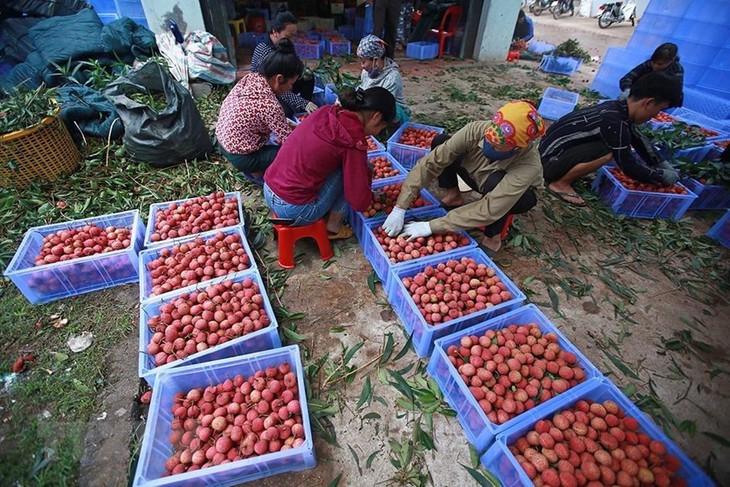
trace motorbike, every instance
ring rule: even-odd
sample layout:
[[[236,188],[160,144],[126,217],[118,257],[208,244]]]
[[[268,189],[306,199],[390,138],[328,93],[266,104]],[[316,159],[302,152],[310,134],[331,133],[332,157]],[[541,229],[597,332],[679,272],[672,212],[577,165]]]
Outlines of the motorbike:
[[[632,26],[635,26],[636,4],[631,0],[624,2],[614,2],[601,5],[598,12],[598,24],[600,28],[604,29],[615,23],[620,23],[624,21],[630,21]]]
[[[529,11],[536,16],[540,16],[544,10],[549,10],[553,3],[557,0],[538,0],[529,5]]]
[[[560,0],[552,7],[552,13],[554,18],[558,20],[561,14],[566,14],[569,12],[572,17],[574,14],[574,5],[573,0]]]

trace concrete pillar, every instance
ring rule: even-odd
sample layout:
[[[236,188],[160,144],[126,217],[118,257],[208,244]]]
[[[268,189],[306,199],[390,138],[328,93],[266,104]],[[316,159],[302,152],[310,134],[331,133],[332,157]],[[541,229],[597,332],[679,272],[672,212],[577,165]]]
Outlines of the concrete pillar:
[[[474,52],[474,58],[479,61],[485,61],[500,62],[506,60],[520,7],[520,0],[485,0],[482,9]]]

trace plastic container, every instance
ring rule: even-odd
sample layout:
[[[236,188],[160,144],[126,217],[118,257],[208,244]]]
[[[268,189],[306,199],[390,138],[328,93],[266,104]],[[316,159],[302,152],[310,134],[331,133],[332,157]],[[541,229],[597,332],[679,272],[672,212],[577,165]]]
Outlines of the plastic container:
[[[563,116],[573,111],[579,100],[579,94],[564,90],[548,87],[543,96],[538,109],[538,113],[543,117],[552,120],[557,120]]]
[[[605,79],[595,77],[593,81],[590,86],[590,89],[595,91],[606,97],[613,99],[617,98],[621,94],[621,90],[619,88],[618,82],[610,82]]]
[[[409,42],[406,48],[406,57],[421,60],[433,59],[437,57],[438,53],[438,43],[421,41]]]
[[[495,436],[513,426],[522,422],[524,417],[529,417],[535,408],[524,412],[501,425],[494,424],[488,418],[450,360],[447,353],[448,348],[453,345],[459,346],[460,339],[465,336],[481,336],[488,330],[499,330],[513,324],[522,325],[535,322],[544,333],[553,333],[558,336],[561,349],[575,354],[578,363],[585,372],[586,378],[583,382],[568,390],[571,391],[582,389],[595,380],[603,378],[601,373],[557,328],[535,305],[530,304],[437,340],[427,368],[428,372],[436,381],[450,407],[456,411],[458,420],[464,430],[467,439],[474,447],[478,453],[484,452],[491,443]],[[550,404],[567,392],[553,398],[542,404]]]
[[[400,127],[387,141],[387,149],[405,168],[410,170],[420,158],[426,155],[430,152],[430,148],[426,149],[397,142],[407,128],[424,129],[435,131],[439,134],[444,133],[445,130],[443,128],[421,124],[411,122],[407,122]]]
[[[690,5],[686,0],[652,0],[647,7],[643,15],[642,20],[651,16],[651,14],[658,14],[672,16],[682,18]]]
[[[717,68],[714,66],[710,66],[705,71],[697,83],[697,87],[714,95],[730,98],[730,87],[727,82],[722,82],[722,79],[728,80],[730,77],[730,68],[722,69]]]
[[[544,55],[539,66],[539,69],[545,72],[569,76],[576,72],[582,62],[581,60],[576,58],[547,55]]]
[[[314,103],[318,106],[322,106],[325,105],[325,100],[324,89],[319,87],[315,86],[313,90],[312,101]]]
[[[730,70],[730,47],[725,47],[718,50],[716,55],[711,65],[713,68],[726,70]]]
[[[163,209],[172,203],[180,204],[195,198],[190,198],[160,203],[157,203],[150,205],[149,214],[144,240],[144,246],[147,248],[164,244],[177,240],[181,238],[185,239],[198,234],[191,234],[184,237],[179,237],[175,239],[170,239],[162,241],[154,242],[150,240],[152,234],[155,232],[156,216],[156,211]],[[225,193],[225,198],[228,199],[233,197],[236,199],[238,207],[238,211],[239,225],[243,226],[244,222],[244,216],[240,192],[235,191],[233,192]]]
[[[175,368],[161,374],[158,378],[153,393],[133,485],[137,486],[189,486],[194,485],[231,486],[286,472],[299,471],[314,467],[316,459],[299,348],[296,345],[189,366]],[[297,374],[299,397],[305,437],[305,443],[299,448],[277,452],[190,472],[164,477],[166,460],[173,453],[168,438],[171,431],[172,407],[176,393],[220,383],[238,374],[247,377],[269,366],[277,366],[287,361]]]
[[[506,486],[515,487],[531,487],[533,484],[507,447],[531,430],[538,420],[551,417],[556,413],[570,407],[579,400],[584,399],[596,401],[614,400],[625,413],[638,421],[640,430],[652,438],[662,441],[666,445],[668,453],[677,457],[681,463],[679,473],[687,482],[689,486],[702,487],[715,485],[710,478],[641,411],[617,388],[607,379],[592,381],[587,387],[571,389],[548,402],[529,411],[520,423],[497,435],[495,442],[481,458],[481,463]]]
[[[408,334],[412,334],[412,344],[419,357],[426,357],[430,355],[436,339],[441,338],[522,306],[525,296],[509,278],[479,249],[471,248],[452,252],[448,255],[437,255],[410,265],[404,265],[393,269],[386,291],[389,301],[401,320]],[[430,265],[436,265],[441,262],[460,259],[463,257],[472,258],[479,264],[485,264],[495,270],[495,275],[499,277],[514,298],[494,306],[436,326],[427,324],[401,280],[402,278],[414,276]]]
[[[384,287],[388,287],[392,278],[392,270],[407,265],[414,265],[426,259],[432,257],[431,256],[423,257],[399,263],[391,263],[375,236],[374,231],[381,227],[385,220],[383,217],[378,219],[369,221],[363,225],[364,229],[362,233],[361,245],[365,256],[372,266]],[[415,209],[412,214],[410,220],[417,220],[426,221],[443,216],[446,213],[440,207],[435,210],[431,208],[427,210],[417,211],[420,209]],[[436,254],[432,256],[443,256],[445,258],[457,251],[476,247],[477,243],[466,231],[455,232],[464,236],[469,240],[468,244],[453,250],[446,251]]]
[[[727,23],[727,19],[730,19],[730,15],[724,16],[725,24],[708,22],[693,21],[689,21],[685,17],[677,26],[676,30],[667,32],[672,32],[673,39],[691,41],[696,40],[700,40],[705,44],[713,48],[709,50],[714,54],[716,48],[722,46],[726,40],[728,31]],[[715,21],[718,21],[724,17],[714,17]],[[693,12],[694,8],[690,8],[687,13]],[[680,55],[682,52],[680,45]]]
[[[369,159],[370,157],[373,153],[379,152],[383,152],[392,159],[391,162],[395,161],[397,163],[394,158],[388,154],[387,154],[385,146],[378,140],[373,136],[371,134],[368,138],[376,147],[376,149],[368,149],[368,155]]]
[[[340,35],[351,41],[356,39],[355,30],[355,26],[353,25],[342,25],[337,28]]]
[[[674,16],[656,14],[658,15],[646,15],[640,19],[636,27],[637,32],[657,33],[661,34],[675,31],[676,27],[684,21],[682,18]]]
[[[224,235],[231,235],[236,234],[240,236],[245,252],[249,257],[250,267],[243,271],[238,271],[230,273],[225,276],[218,277],[202,282],[208,285],[236,277],[237,274],[253,270],[257,268],[255,260],[246,238],[243,227],[237,226],[203,233],[190,238],[182,239],[139,252],[139,261],[140,303],[146,303],[160,299],[166,298],[173,293],[193,290],[198,283],[155,296],[151,294],[152,284],[152,280],[149,272],[147,266],[150,262],[156,259],[164,249],[170,249],[175,246],[201,238],[206,241],[221,231]]]
[[[708,232],[707,235],[721,243],[725,248],[730,248],[730,210],[725,215],[718,220]]]
[[[336,40],[326,40],[326,52],[333,56],[342,56],[351,54],[351,42],[347,39],[340,39]]]
[[[138,277],[138,253],[143,247],[145,228],[138,211],[135,210],[43,226],[28,229],[18,249],[4,272],[5,276],[10,278],[30,303],[35,305],[137,281]],[[91,223],[104,227],[112,226],[129,228],[131,232],[131,245],[125,249],[93,255],[72,260],[39,266],[35,266],[35,258],[39,254],[43,244],[43,238],[58,231],[81,227]]]
[[[239,45],[243,47],[247,47],[253,49],[255,49],[260,43],[265,41],[269,34],[265,33],[245,32],[247,33],[241,33],[239,37]]]
[[[650,55],[656,47],[664,42],[667,42],[667,37],[665,33],[653,32],[644,32],[636,30],[631,37],[626,47],[629,49],[636,50],[643,52],[649,52]]]
[[[263,305],[270,322],[269,326],[218,345],[165,365],[155,366],[154,357],[147,353],[147,348],[153,333],[147,325],[150,318],[159,314],[159,309],[163,304],[173,301],[183,294],[188,294],[192,291],[173,292],[163,299],[147,303],[140,306],[140,318],[139,363],[138,367],[139,377],[145,379],[151,387],[155,386],[155,381],[159,374],[176,367],[186,366],[281,347],[276,319],[260,275],[256,270],[240,273],[230,280],[239,283],[250,277],[258,287],[263,299]],[[203,290],[211,285],[206,282],[196,286],[194,290]]]
[[[709,160],[714,144],[708,143],[705,145],[678,150],[672,154],[672,158],[677,159],[681,159],[691,161],[696,163]]]
[[[384,181],[392,181],[396,182],[401,181],[404,179],[408,172],[390,153],[384,151],[384,148],[381,149],[372,151],[368,151],[368,162],[378,157],[385,157],[390,161],[392,168],[399,171],[397,175],[385,178],[373,179],[373,185],[377,184],[381,188]]]
[[[303,59],[321,59],[325,49],[325,45],[324,41],[313,41],[315,40],[305,41],[298,40],[294,42],[295,49],[298,56]]]
[[[533,39],[528,43],[527,50],[534,53],[538,54],[542,54],[546,53],[551,52],[555,49],[554,45],[536,40]]]
[[[690,39],[684,40],[675,39],[675,41],[679,48],[679,54],[682,61],[686,61],[706,66],[709,66],[713,59],[718,48],[702,42],[695,42],[697,38],[688,38]]]
[[[336,90],[336,86],[333,84],[327,84],[324,89],[324,103],[328,105],[332,105],[337,101],[338,97]]]
[[[631,190],[626,189],[605,167],[600,167],[592,187],[598,194],[610,207],[614,213],[636,218],[667,218],[676,220],[682,217],[685,212],[697,197],[694,193],[688,190],[688,193],[683,195]]]
[[[689,206],[689,210],[717,210],[730,208],[730,188],[720,185],[716,185],[704,184],[693,178],[684,178],[682,181],[683,185],[697,195],[697,199]]]
[[[725,138],[730,131],[730,121],[717,120],[687,108],[680,107],[673,110],[671,114],[673,116],[679,120],[692,125],[696,125],[718,132],[718,136],[708,137],[708,141],[718,140],[722,138]]]
[[[683,101],[683,107],[715,120],[723,121],[727,122],[730,118],[730,99],[716,96],[695,89],[685,88],[683,91],[684,96]]]
[[[418,214],[428,211],[440,209],[443,214],[433,216],[434,218],[446,214],[445,210],[441,209],[439,201],[429,192],[423,188],[419,193],[421,197],[430,204],[417,208],[409,208],[406,212],[405,219],[413,219]],[[372,221],[383,219],[385,215],[384,213],[371,217],[366,218],[362,213],[350,209],[350,224],[355,235],[362,244],[363,242],[363,232],[366,224]],[[405,175],[373,181],[372,190],[376,191],[387,185],[401,183],[405,180],[406,176]]]
[[[700,81],[707,70],[707,66],[694,63],[687,61],[682,60],[682,65],[684,69],[684,73],[683,84],[684,87],[694,87]]]

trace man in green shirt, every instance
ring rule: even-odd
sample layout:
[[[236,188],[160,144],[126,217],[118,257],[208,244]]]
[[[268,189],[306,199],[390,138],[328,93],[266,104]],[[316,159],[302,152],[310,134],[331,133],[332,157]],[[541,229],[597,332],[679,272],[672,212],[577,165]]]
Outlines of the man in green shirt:
[[[536,205],[537,199],[533,189],[541,186],[543,182],[541,161],[536,141],[545,131],[545,125],[534,106],[528,101],[514,101],[501,107],[491,121],[470,122],[447,140],[434,140],[434,149],[426,156],[421,158],[405,180],[396,205],[384,223],[382,228],[392,237],[402,232],[412,239],[442,232],[469,229],[486,226],[481,244],[495,253],[501,246],[500,233],[509,214],[525,213]],[[427,222],[413,222],[404,226],[405,211],[421,189],[427,186],[434,178],[438,178],[440,187],[447,189],[443,202],[455,207],[444,216]],[[474,190],[483,195],[481,199],[464,205],[457,183],[457,174]]]

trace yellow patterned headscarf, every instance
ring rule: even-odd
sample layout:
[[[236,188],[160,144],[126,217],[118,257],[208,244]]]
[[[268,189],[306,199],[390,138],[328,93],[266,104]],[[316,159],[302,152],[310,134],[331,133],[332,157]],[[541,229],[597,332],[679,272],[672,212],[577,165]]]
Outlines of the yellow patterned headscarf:
[[[533,104],[526,100],[509,102],[498,109],[485,132],[485,139],[494,146],[508,149],[525,147],[532,141],[543,135],[546,129],[542,118]]]

